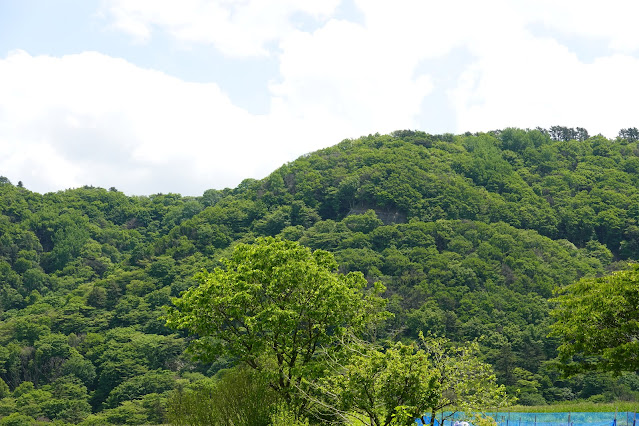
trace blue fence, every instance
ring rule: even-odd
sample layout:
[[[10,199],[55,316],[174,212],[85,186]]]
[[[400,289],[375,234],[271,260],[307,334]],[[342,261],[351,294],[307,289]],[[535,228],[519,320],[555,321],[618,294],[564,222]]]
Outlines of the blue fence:
[[[585,412],[569,413],[565,412],[557,413],[532,413],[510,412],[483,413],[493,418],[497,422],[498,426],[639,426],[636,412]],[[435,426],[472,426],[472,415],[467,415],[464,413],[445,413],[435,415]],[[430,416],[424,416],[415,420],[417,425],[430,425]]]

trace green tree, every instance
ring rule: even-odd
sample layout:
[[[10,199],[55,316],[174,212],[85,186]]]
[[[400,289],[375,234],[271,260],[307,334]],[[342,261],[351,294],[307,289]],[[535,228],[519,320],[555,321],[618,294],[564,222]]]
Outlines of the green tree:
[[[2,399],[9,396],[10,394],[10,390],[5,381],[0,378],[0,399]]]
[[[175,382],[175,378],[172,372],[165,370],[154,370],[133,377],[115,387],[110,393],[104,405],[108,408],[115,408],[122,402],[129,400],[137,399],[144,395],[152,393],[161,393],[173,389]]]
[[[551,335],[564,339],[558,349],[560,357],[565,363],[563,367],[568,373],[590,370],[615,371],[637,371],[639,367],[639,265],[633,265],[630,269],[616,272],[611,275],[599,278],[583,278],[575,283],[558,290],[558,295],[554,300],[556,307],[552,313],[556,320],[552,327]]]
[[[430,402],[431,425],[434,424],[435,413],[441,411],[470,413],[483,411],[488,407],[497,407],[506,405],[510,402],[505,393],[505,388],[497,383],[491,366],[481,360],[478,342],[470,342],[463,345],[453,345],[448,339],[427,337],[420,334],[419,339],[420,347],[429,357],[435,379],[434,397]]]
[[[335,344],[346,332],[361,333],[370,323],[382,318],[383,301],[378,295],[384,288],[378,284],[371,293],[366,292],[367,283],[361,273],[339,274],[332,254],[321,250],[313,251],[297,243],[268,237],[259,239],[253,244],[238,244],[230,258],[223,261],[226,268],[201,273],[196,277],[200,284],[173,301],[176,306],[168,312],[167,325],[176,328],[185,329],[196,335],[190,349],[202,359],[213,360],[220,355],[227,355],[267,375],[271,386],[290,403],[295,399],[295,389],[301,385],[303,377],[309,379],[321,374],[327,351],[339,348]]]
[[[320,391],[328,402],[323,405],[345,419],[356,416],[362,423],[372,426],[409,425],[425,413],[430,415],[432,425],[437,412],[466,412],[481,411],[488,407],[496,407],[506,402],[504,387],[497,385],[495,377],[490,366],[479,359],[479,347],[475,342],[464,346],[454,346],[445,338],[425,338],[420,332],[419,341],[408,345],[398,343],[384,350],[367,345],[354,345],[354,354],[349,361],[335,370],[333,375],[326,378]]]
[[[329,410],[346,420],[350,417],[354,417],[363,423],[372,426],[386,426],[392,424],[404,424],[396,418],[400,409],[406,424],[410,424],[430,407],[435,396],[436,377],[426,354],[414,346],[398,343],[385,351],[369,348],[354,355],[344,368],[339,370],[325,380],[326,385],[320,390],[329,401],[325,406],[331,407]]]
[[[31,426],[36,423],[32,417],[15,412],[7,416],[0,419],[0,426]]]

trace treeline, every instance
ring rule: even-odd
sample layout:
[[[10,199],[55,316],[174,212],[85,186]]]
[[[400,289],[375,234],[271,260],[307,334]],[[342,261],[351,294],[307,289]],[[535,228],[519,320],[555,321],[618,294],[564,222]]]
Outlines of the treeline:
[[[246,180],[235,189],[209,190],[199,197],[164,194],[132,198],[116,190],[87,187],[41,195],[2,179],[0,185],[0,413],[0,423],[22,419],[90,424],[165,423],[167,402],[179,390],[211,382],[218,371],[233,365],[233,360],[221,359],[212,364],[195,362],[185,352],[189,337],[166,328],[162,317],[172,298],[194,285],[193,275],[204,268],[212,270],[237,242],[251,242],[260,236],[277,236],[333,252],[342,272],[362,271],[369,282],[381,281],[386,287],[387,306],[395,315],[380,332],[413,339],[422,331],[461,342],[479,338],[484,359],[492,364],[500,382],[523,403],[532,404],[580,398],[602,401],[638,399],[639,379],[633,373],[617,377],[601,374],[580,375],[565,380],[554,367],[558,342],[547,337],[550,323],[548,300],[554,287],[569,284],[582,277],[603,275],[639,258],[639,131],[624,128],[616,139],[588,135],[586,130],[555,127],[547,130],[508,129],[481,134],[431,135],[413,130],[347,140],[284,165],[263,180]]]

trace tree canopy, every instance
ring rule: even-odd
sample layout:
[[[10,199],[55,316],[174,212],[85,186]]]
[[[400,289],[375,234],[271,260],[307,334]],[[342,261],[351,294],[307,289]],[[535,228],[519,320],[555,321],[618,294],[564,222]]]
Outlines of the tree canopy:
[[[410,425],[415,423],[415,419],[427,415],[434,425],[435,414],[444,411],[451,413],[461,412],[470,413],[483,411],[487,407],[498,407],[507,403],[505,388],[497,384],[491,366],[479,360],[479,345],[475,342],[456,346],[444,338],[425,337],[421,334],[418,340],[408,344],[397,342],[386,348],[380,348],[369,343],[356,345],[351,356],[344,364],[333,364],[334,371],[322,380],[320,393],[331,409],[345,419],[353,417],[370,426]]]
[[[607,276],[598,278],[585,278],[563,288],[554,300],[558,306],[552,313],[557,321],[551,326],[553,334],[562,338],[562,343],[558,349],[562,359],[566,362],[563,367],[570,372],[593,369],[617,372],[639,370],[639,265],[633,265],[630,269],[619,271]]]
[[[169,311],[167,322],[169,326],[185,329],[197,336],[190,347],[201,358],[211,360],[223,355],[236,359],[256,370],[272,374],[270,385],[279,391],[286,400],[290,401],[296,388],[302,384],[302,378],[310,379],[323,368],[318,358],[330,356],[326,353],[340,349],[339,342],[346,333],[360,334],[370,325],[384,318],[384,301],[379,295],[384,289],[379,283],[368,293],[365,277],[359,272],[337,273],[337,265],[332,254],[322,250],[313,251],[297,243],[268,237],[259,239],[253,244],[238,244],[228,259],[223,260],[224,267],[197,274],[198,285],[172,301],[176,307]]]

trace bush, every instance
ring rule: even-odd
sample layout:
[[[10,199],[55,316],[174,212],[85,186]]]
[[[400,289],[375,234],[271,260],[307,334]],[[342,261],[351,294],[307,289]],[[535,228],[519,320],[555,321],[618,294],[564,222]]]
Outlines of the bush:
[[[169,422],[174,425],[193,425],[222,426],[238,425],[267,426],[275,406],[278,402],[278,396],[268,385],[266,381],[258,373],[245,369],[237,368],[223,372],[219,380],[206,380],[194,383],[190,388],[176,390],[168,400],[167,415]]]
[[[297,419],[293,411],[287,405],[282,403],[277,406],[275,412],[271,416],[271,426],[308,426],[309,424],[308,419]]]
[[[16,413],[12,413],[11,415],[4,417],[0,419],[0,426],[31,426],[36,424],[36,421],[32,417],[22,414]]]

